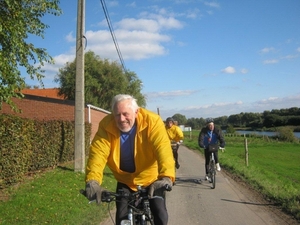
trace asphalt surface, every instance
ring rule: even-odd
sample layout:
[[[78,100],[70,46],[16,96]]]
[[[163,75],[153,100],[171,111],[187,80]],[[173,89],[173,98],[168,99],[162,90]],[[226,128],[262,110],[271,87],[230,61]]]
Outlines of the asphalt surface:
[[[208,224],[219,225],[284,225],[288,224],[290,225],[299,224],[289,216],[283,213],[274,205],[264,200],[244,185],[233,180],[223,171],[217,173],[216,178],[216,188],[211,190],[211,185],[208,181],[204,181],[204,158],[198,151],[194,151],[189,149],[184,146],[180,146],[179,153],[179,162],[181,166],[176,172],[176,182],[172,191],[167,193],[167,207],[169,214],[169,225],[190,225],[201,224],[210,225]],[[110,225],[114,224],[110,217],[100,225]],[[224,153],[220,152],[218,154],[226,154],[226,149]],[[114,218],[114,211],[111,216]],[[202,182],[197,182],[202,179]],[[222,168],[222,161],[220,163]]]

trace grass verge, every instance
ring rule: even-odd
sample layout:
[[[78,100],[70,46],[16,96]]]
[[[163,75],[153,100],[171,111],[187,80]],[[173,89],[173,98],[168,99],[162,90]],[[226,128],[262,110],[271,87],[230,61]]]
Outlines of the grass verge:
[[[80,225],[84,224],[89,225],[99,224],[107,217],[108,209],[107,205],[88,204],[88,200],[78,192],[80,189],[84,189],[85,185],[83,173],[75,173],[72,164],[56,168],[56,169],[38,174],[19,185],[0,192],[0,224],[6,225],[17,224],[29,225],[42,224],[54,224],[61,225],[65,224]],[[103,182],[103,187],[109,190],[114,190],[116,183],[109,169],[105,169],[105,178]]]

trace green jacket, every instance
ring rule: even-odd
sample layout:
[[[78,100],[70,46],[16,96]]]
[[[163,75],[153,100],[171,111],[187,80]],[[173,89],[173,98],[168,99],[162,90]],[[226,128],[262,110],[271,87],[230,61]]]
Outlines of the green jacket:
[[[113,173],[117,181],[125,184],[135,191],[138,184],[139,185],[146,187],[156,180],[162,177],[170,177],[174,183],[175,177],[175,171],[174,160],[169,139],[162,120],[159,115],[142,108],[140,108],[136,120],[137,128],[135,140],[135,162],[136,172],[130,173],[120,170],[120,131],[117,127],[113,115],[107,115],[99,124],[98,130],[91,144],[88,162],[86,169],[86,182],[90,180],[97,180],[101,185],[103,177],[103,173],[106,163]]]

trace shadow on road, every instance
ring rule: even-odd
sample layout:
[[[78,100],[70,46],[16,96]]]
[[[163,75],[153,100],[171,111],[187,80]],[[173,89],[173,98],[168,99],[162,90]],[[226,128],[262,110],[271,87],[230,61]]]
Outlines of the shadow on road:
[[[211,183],[207,181],[203,180],[199,178],[191,177],[176,177],[174,186],[187,187],[197,188],[208,189],[213,189],[210,187],[212,187]]]
[[[176,177],[175,182],[176,180],[176,184],[179,183],[188,183],[201,184],[202,182],[202,180],[198,178],[184,177]]]
[[[220,200],[234,203],[245,204],[251,205],[266,206],[271,206],[269,205],[273,206],[276,206],[276,204],[268,203],[258,203],[252,202],[238,201],[226,199],[222,199]]]

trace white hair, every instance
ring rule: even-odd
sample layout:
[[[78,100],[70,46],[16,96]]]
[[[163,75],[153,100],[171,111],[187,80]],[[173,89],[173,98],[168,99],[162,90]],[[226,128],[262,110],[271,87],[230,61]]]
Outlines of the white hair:
[[[137,98],[136,100],[133,96],[126,94],[119,94],[115,96],[114,96],[112,100],[111,105],[112,112],[114,112],[115,106],[117,103],[125,100],[130,100],[131,104],[131,106],[130,106],[134,112],[135,111],[139,108],[139,107],[137,103]]]

